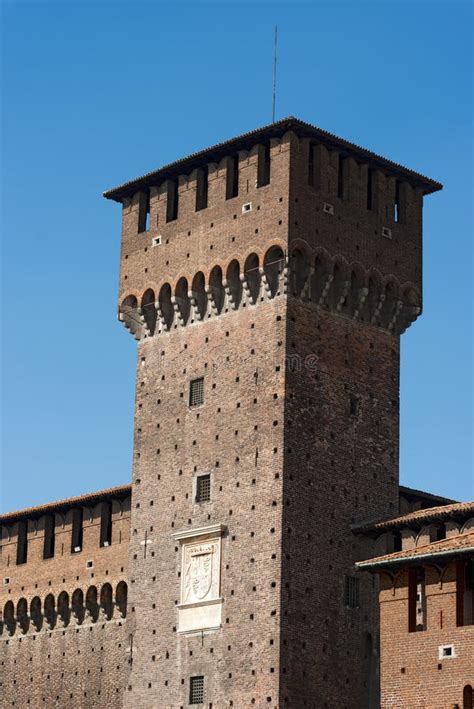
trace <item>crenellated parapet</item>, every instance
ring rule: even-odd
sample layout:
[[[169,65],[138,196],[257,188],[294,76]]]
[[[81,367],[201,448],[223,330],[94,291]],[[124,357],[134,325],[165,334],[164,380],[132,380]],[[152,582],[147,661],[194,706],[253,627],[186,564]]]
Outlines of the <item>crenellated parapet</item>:
[[[349,263],[340,255],[331,256],[325,249],[311,250],[307,245],[294,247],[288,257],[280,246],[272,245],[262,257],[254,252],[243,258],[233,258],[226,266],[216,265],[206,274],[199,270],[193,278],[179,277],[173,285],[168,282],[147,289],[142,293],[134,293],[123,296],[119,311],[119,319],[137,340],[193,325],[244,308],[252,307],[280,296],[289,296],[340,315],[387,331],[397,336],[403,333],[421,312],[421,296],[413,283],[400,283],[394,275],[382,275],[377,269],[366,269],[359,263]]]

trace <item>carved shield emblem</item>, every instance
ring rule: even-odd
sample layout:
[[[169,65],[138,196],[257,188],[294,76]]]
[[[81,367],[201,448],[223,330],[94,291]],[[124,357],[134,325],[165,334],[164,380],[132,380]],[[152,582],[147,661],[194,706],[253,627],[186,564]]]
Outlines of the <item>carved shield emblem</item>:
[[[212,583],[212,557],[210,553],[207,554],[201,554],[192,557],[190,574],[191,576],[191,584],[193,596],[201,601],[209,593]]]
[[[201,549],[192,550],[186,567],[185,576],[185,587],[184,602],[204,600],[203,599],[208,595],[212,585],[212,551],[208,546],[205,552]]]

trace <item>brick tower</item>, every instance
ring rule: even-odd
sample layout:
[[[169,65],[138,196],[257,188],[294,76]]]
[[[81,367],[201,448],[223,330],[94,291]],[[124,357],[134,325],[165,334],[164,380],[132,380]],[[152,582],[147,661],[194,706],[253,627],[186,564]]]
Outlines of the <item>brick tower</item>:
[[[440,184],[296,119],[289,118],[190,156],[104,194],[123,205],[119,318],[138,341],[137,385],[131,526],[128,631],[130,672],[124,707],[182,707],[192,704],[216,707],[377,707],[377,601],[372,579],[358,576],[352,569],[365,552],[350,526],[364,519],[389,516],[398,511],[399,337],[421,310],[422,197],[441,188]]]

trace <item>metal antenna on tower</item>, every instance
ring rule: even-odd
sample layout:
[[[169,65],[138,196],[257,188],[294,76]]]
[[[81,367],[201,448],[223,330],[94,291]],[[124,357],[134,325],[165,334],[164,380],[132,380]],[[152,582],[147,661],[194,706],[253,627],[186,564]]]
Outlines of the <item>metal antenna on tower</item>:
[[[272,109],[272,123],[276,122],[275,121],[276,97],[276,82],[277,60],[277,56],[278,36],[277,25],[275,25],[274,32],[274,50],[273,73],[273,86]]]

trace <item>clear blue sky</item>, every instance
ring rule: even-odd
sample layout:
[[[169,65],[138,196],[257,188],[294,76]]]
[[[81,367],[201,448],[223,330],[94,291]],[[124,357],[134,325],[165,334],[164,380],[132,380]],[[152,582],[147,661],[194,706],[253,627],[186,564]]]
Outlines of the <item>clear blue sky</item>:
[[[116,320],[120,219],[120,207],[101,198],[101,191],[180,157],[271,121],[272,24],[279,23],[280,47],[277,117],[293,114],[443,182],[445,190],[426,199],[424,230],[424,315],[402,339],[401,414],[401,481],[407,485],[462,499],[474,497],[471,437],[472,421],[472,146],[471,65],[472,4],[457,2],[294,2],[170,2],[3,3],[3,166],[2,173],[3,401],[1,510],[5,511],[130,481],[136,344]]]

